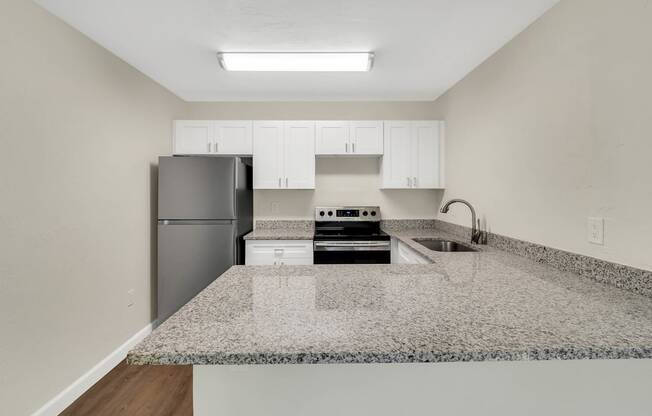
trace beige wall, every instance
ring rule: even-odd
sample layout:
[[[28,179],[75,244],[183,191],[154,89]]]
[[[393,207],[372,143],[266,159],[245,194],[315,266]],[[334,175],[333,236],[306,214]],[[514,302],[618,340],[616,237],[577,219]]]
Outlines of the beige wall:
[[[25,416],[44,404],[152,320],[151,294],[154,289],[152,260],[154,165],[157,155],[169,152],[171,120],[183,116],[183,102],[138,72],[27,0],[4,0],[0,17],[0,386],[0,414]],[[135,306],[127,308],[126,291],[135,288]]]
[[[348,120],[399,119],[424,120],[432,119],[432,104],[428,102],[227,102],[213,103],[195,102],[188,104],[188,117],[192,119],[250,119],[275,120]]]
[[[558,248],[647,269],[652,269],[652,138],[651,134],[652,98],[652,3],[642,0],[564,0],[482,65],[436,102],[434,115],[447,121],[447,197],[462,197],[472,201],[492,231]],[[591,215],[606,219],[605,246],[598,246],[587,243],[587,219]],[[461,224],[469,224],[469,215],[462,206],[440,217]]]
[[[379,163],[377,158],[348,159],[344,158],[318,158],[316,168],[316,189],[312,191],[259,190],[254,192],[255,218],[260,219],[280,218],[295,219],[314,219],[314,205],[356,205],[365,204],[381,206],[384,218],[434,218],[442,192],[431,190],[409,191],[380,191]],[[390,119],[407,119],[416,120],[433,119],[432,103],[426,102],[264,102],[228,103],[188,103],[188,117],[192,119],[258,119],[317,120],[321,119],[340,120]]]

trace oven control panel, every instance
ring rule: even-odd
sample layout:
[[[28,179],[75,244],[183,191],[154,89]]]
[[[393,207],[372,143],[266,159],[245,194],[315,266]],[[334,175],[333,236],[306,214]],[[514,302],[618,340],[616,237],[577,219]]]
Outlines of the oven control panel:
[[[377,206],[358,206],[354,207],[315,207],[315,221],[380,221],[380,208]]]

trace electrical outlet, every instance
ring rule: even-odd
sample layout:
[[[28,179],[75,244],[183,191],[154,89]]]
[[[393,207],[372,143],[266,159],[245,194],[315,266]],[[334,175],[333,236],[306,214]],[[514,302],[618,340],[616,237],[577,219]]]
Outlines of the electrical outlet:
[[[135,289],[132,288],[127,291],[127,306],[128,308],[133,306],[135,303]]]
[[[588,217],[588,241],[593,244],[604,245],[604,219],[596,217]]]
[[[272,214],[278,214],[280,210],[280,206],[279,202],[271,202],[270,205],[270,209]]]

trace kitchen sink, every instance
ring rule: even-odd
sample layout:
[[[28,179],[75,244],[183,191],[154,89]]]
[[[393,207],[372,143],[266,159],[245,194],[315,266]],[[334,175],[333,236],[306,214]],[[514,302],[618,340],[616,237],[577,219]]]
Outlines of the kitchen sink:
[[[453,241],[438,239],[414,239],[414,241],[431,250],[441,252],[476,252],[476,250],[466,245],[458,243]]]

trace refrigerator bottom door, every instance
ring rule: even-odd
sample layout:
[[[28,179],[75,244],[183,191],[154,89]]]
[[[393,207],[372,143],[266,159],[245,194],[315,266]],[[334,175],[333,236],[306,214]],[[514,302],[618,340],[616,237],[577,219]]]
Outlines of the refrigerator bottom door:
[[[209,224],[158,224],[158,320],[159,324],[165,320],[233,265],[236,257],[235,236],[235,224],[231,222]]]

